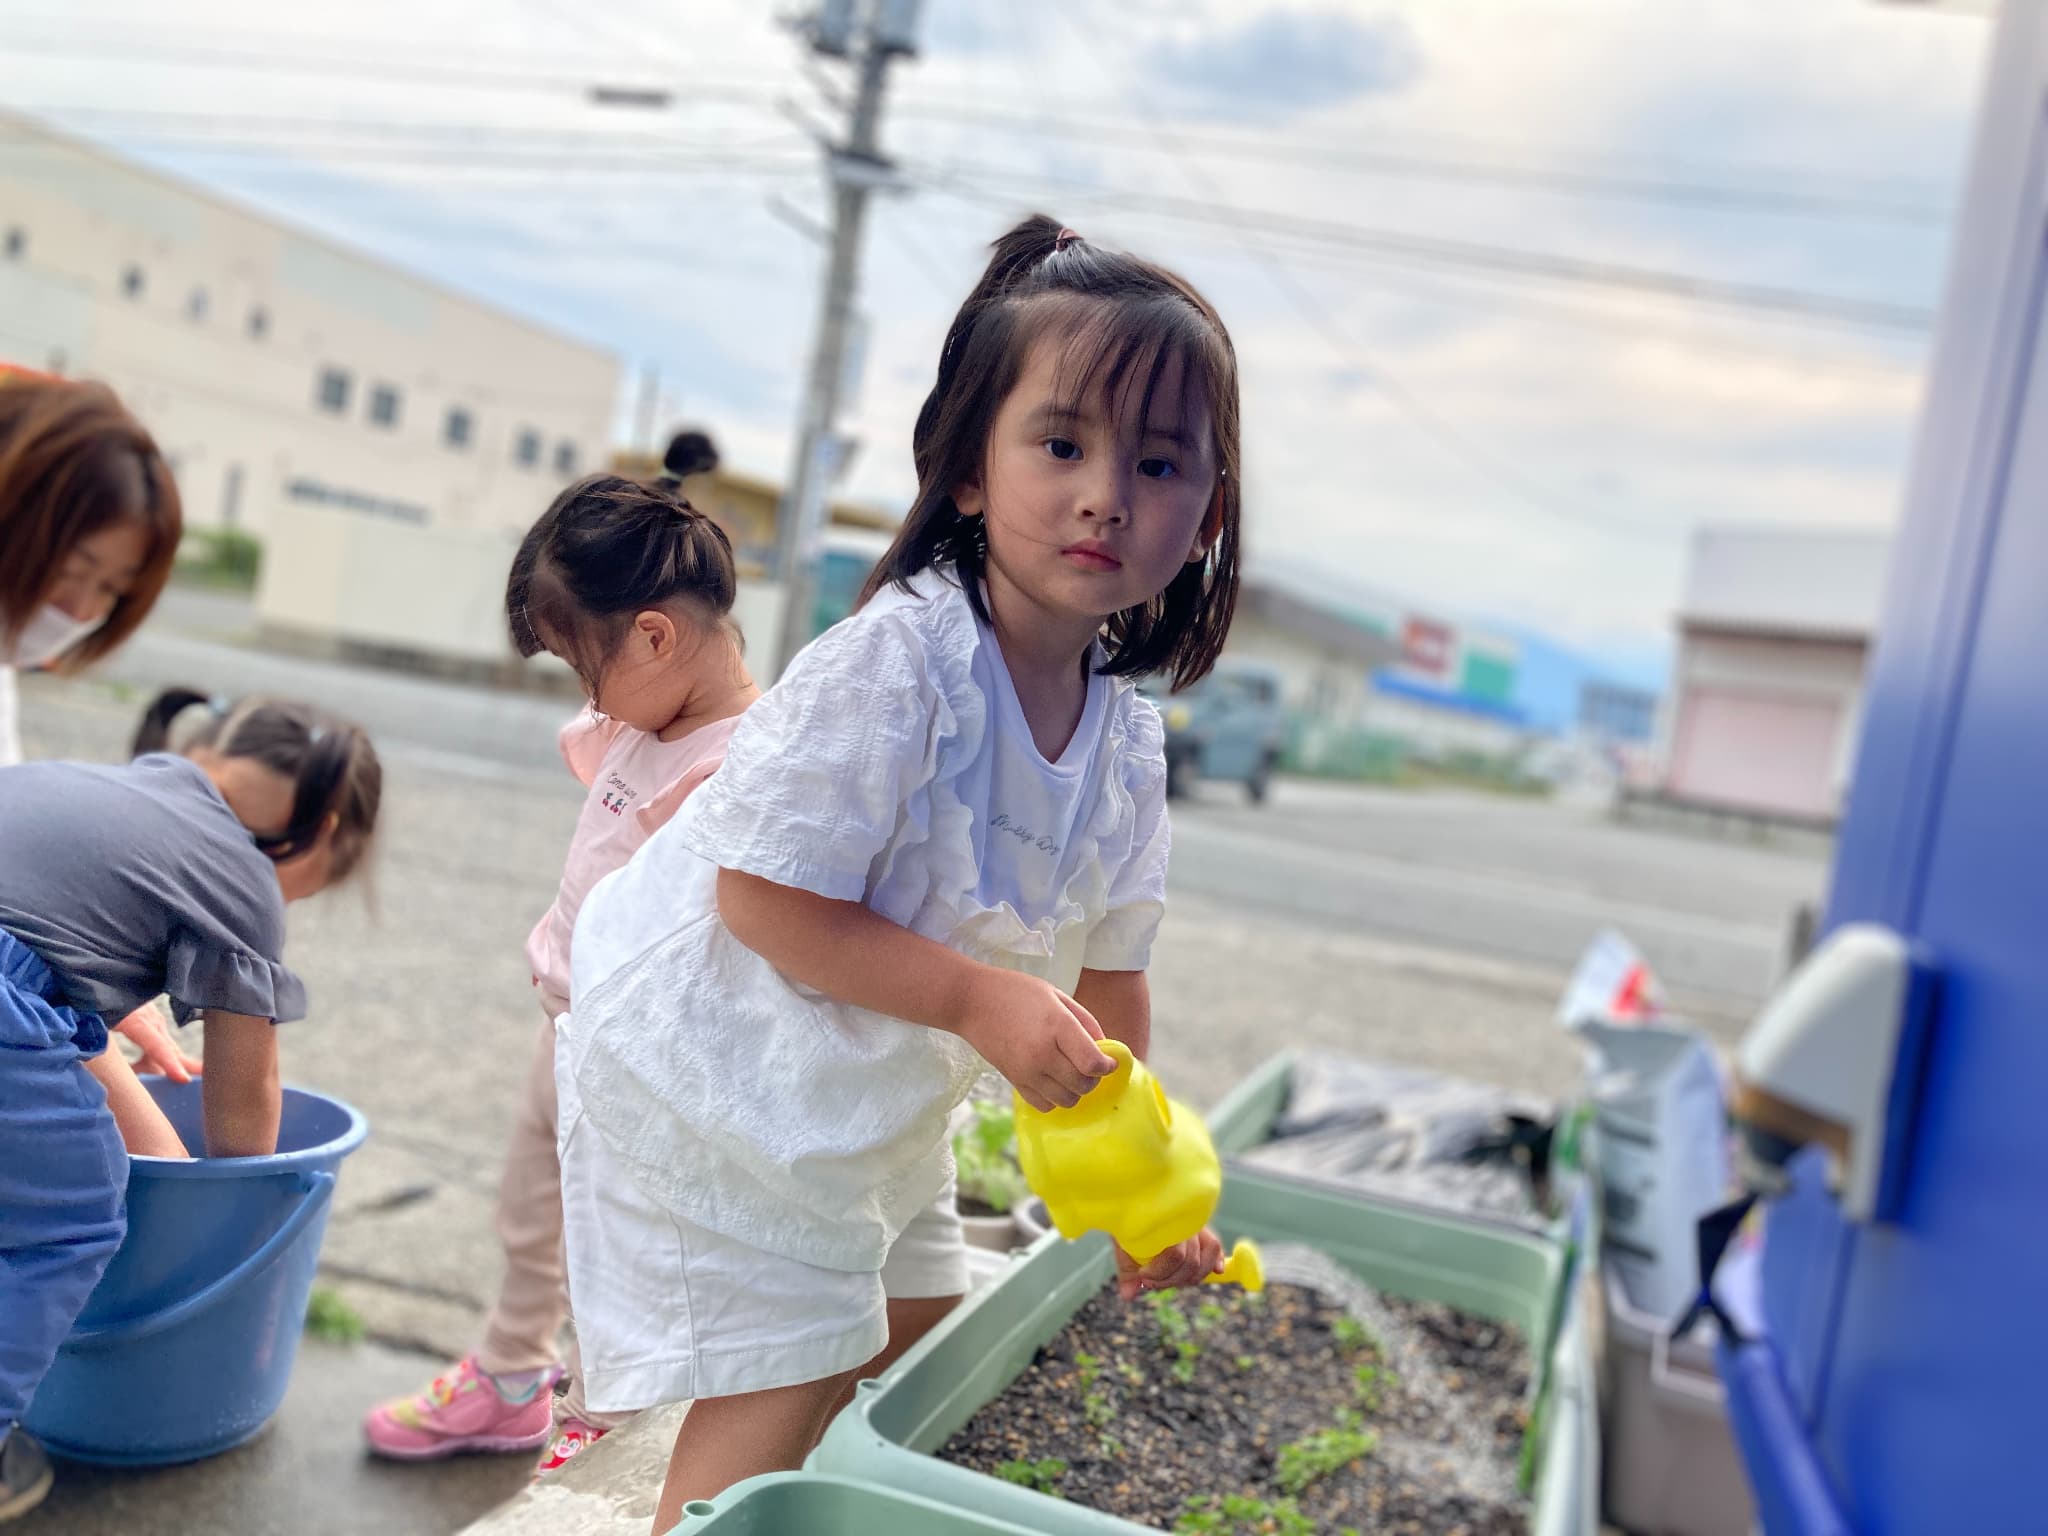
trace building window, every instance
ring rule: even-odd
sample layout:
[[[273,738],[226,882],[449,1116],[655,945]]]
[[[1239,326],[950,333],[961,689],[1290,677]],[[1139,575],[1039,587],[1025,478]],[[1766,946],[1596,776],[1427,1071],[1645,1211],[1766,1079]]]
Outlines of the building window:
[[[247,334],[251,340],[262,340],[267,336],[270,326],[270,315],[265,307],[258,305],[251,308],[247,318]]]
[[[345,414],[348,409],[352,385],[351,377],[347,371],[336,368],[321,369],[318,382],[316,401],[321,410],[338,415]]]
[[[396,387],[386,384],[378,384],[372,388],[369,399],[368,416],[372,424],[393,429],[398,425],[400,414],[400,393]]]
[[[564,477],[570,477],[575,475],[577,471],[578,456],[575,444],[568,441],[561,441],[556,446],[554,460],[555,472]]]
[[[540,434],[532,429],[522,429],[515,438],[514,455],[516,462],[523,467],[532,468],[540,464],[542,447]]]
[[[122,290],[125,296],[131,299],[141,298],[145,284],[145,277],[142,267],[132,264],[124,269],[121,280]]]
[[[469,411],[460,407],[451,407],[447,413],[444,432],[444,443],[451,448],[461,449],[470,445],[473,433],[473,419]]]
[[[4,244],[6,258],[10,260],[20,260],[25,253],[27,244],[27,232],[19,226],[12,226],[6,232]]]
[[[187,318],[196,323],[205,321],[209,306],[209,295],[204,287],[195,287],[188,296],[186,310]]]

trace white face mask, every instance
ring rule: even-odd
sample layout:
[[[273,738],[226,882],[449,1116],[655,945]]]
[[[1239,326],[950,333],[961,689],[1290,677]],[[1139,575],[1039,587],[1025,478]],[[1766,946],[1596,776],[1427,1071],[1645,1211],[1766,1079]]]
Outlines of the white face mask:
[[[26,624],[10,649],[0,637],[0,664],[21,669],[34,669],[56,660],[103,624],[105,617],[80,621],[54,604],[44,604]]]

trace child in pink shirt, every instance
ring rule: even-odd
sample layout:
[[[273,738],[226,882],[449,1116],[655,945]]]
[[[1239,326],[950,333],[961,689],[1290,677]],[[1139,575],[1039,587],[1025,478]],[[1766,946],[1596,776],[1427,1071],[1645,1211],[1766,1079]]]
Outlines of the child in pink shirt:
[[[577,669],[591,706],[561,731],[562,755],[588,791],[554,902],[528,938],[527,953],[544,1018],[501,1181],[497,1226],[505,1257],[504,1277],[478,1349],[416,1394],[381,1404],[366,1416],[365,1433],[373,1452],[402,1460],[431,1460],[465,1451],[541,1451],[541,1471],[559,1466],[612,1426],[583,1407],[577,1361],[560,1361],[555,1341],[568,1312],[559,1165],[556,1152],[555,1020],[568,1009],[570,939],[583,898],[602,877],[620,867],[720,765],[737,718],[759,694],[741,658],[740,635],[730,618],[737,578],[730,543],[718,525],[689,505],[673,479],[649,483],[602,473],[569,486],[529,532],[514,560],[506,596],[510,632],[522,656],[549,650]],[[557,1416],[553,1388],[566,1369],[571,1380]]]

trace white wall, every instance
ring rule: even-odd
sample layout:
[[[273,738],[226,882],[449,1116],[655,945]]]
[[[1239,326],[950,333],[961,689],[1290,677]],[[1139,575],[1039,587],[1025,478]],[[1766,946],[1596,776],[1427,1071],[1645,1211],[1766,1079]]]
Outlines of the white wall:
[[[417,527],[309,506],[294,513],[292,537],[278,540],[265,555],[256,598],[258,618],[267,626],[312,637],[401,649],[449,659],[491,664],[512,659],[504,608],[506,579],[518,539],[514,531]],[[764,664],[779,631],[784,589],[776,583],[742,581],[733,612],[749,643],[749,661],[764,680],[774,672]]]
[[[417,527],[308,506],[293,513],[291,536],[274,540],[264,559],[257,595],[257,614],[265,624],[309,634],[478,662],[498,662],[512,657],[505,616],[505,584],[516,542],[507,532]]]
[[[1800,530],[1726,527],[1699,529],[1694,536],[1681,610],[1682,622],[1784,633],[1868,637],[1874,630],[1881,607],[1890,546],[1889,534],[1880,530]]]
[[[175,464],[190,526],[234,522],[274,544],[310,503],[291,494],[295,484],[421,513],[436,528],[482,531],[525,528],[565,479],[554,458],[566,446],[580,474],[604,461],[620,378],[617,358],[160,175],[3,116],[8,148],[0,160],[0,241],[18,230],[23,248],[11,260],[0,245],[0,359],[111,383],[149,427]],[[347,411],[331,415],[315,405],[319,376],[329,366],[347,371],[352,383]],[[399,421],[389,428],[369,420],[370,391],[381,383],[399,391]],[[539,432],[544,456],[537,468],[515,463],[513,445],[524,429]],[[449,409],[469,412],[473,440],[458,450],[444,440]],[[131,266],[143,277],[139,294],[126,294],[122,277]],[[264,335],[250,334],[251,316],[266,316]]]

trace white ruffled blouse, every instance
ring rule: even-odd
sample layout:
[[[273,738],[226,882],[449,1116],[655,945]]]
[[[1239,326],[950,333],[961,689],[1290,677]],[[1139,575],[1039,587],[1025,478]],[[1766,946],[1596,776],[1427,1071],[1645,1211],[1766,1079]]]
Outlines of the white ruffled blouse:
[[[1064,849],[1043,910],[1022,910],[986,891],[976,846],[987,808],[970,802],[1008,718],[973,680],[976,646],[994,644],[947,571],[922,575],[910,594],[890,589],[813,643],[739,723],[722,768],[635,857],[588,896],[573,935],[571,1015],[563,1021],[557,1061],[586,1117],[646,1192],[683,1218],[787,1258],[847,1271],[878,1270],[901,1227],[942,1188],[949,1170],[946,1120],[985,1065],[957,1036],[839,1003],[788,979],[732,936],[716,915],[715,878],[723,866],[836,899],[852,900],[975,959],[1037,975],[1071,991],[1083,969],[1142,970],[1162,913],[1168,846],[1163,733],[1157,710],[1124,679],[1102,679],[1104,707],[1087,712],[1103,739],[1088,759],[1087,809]]]

